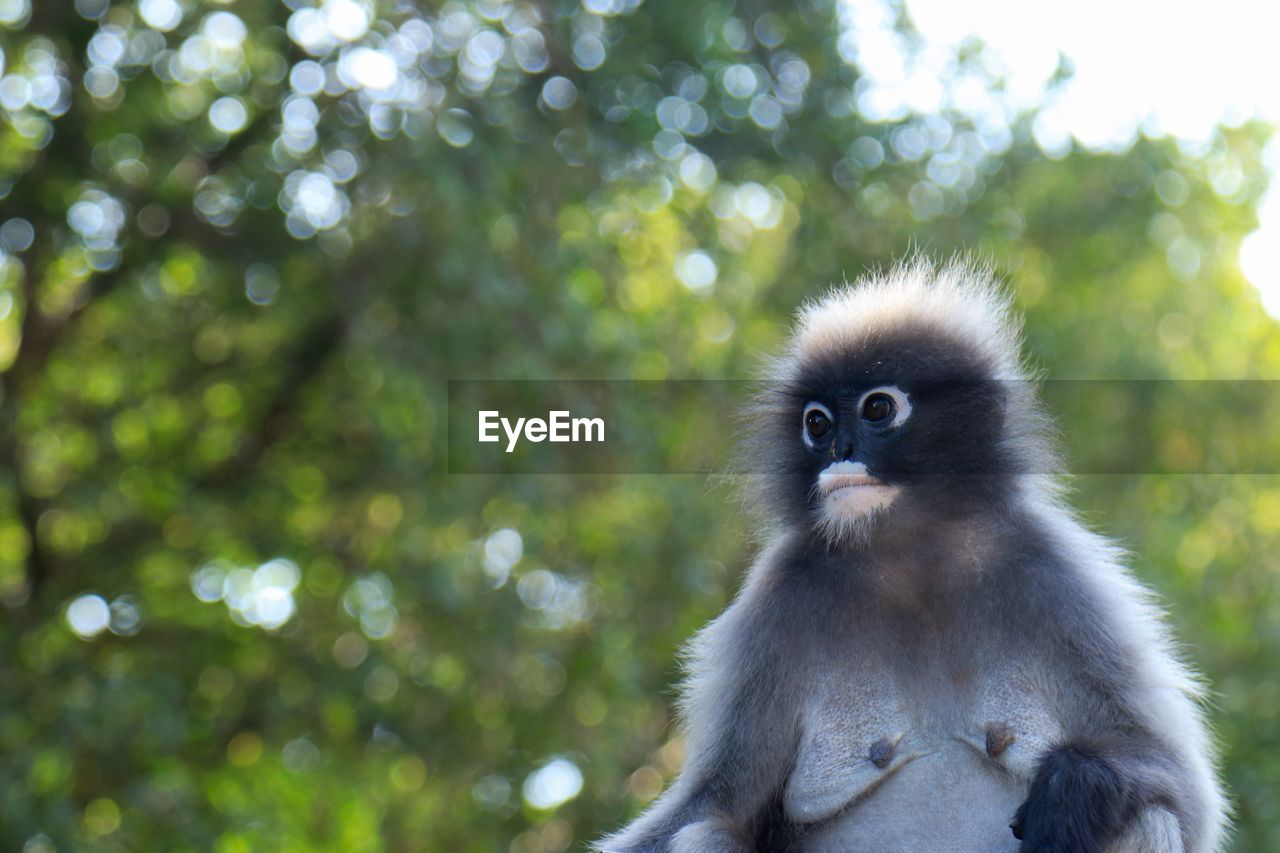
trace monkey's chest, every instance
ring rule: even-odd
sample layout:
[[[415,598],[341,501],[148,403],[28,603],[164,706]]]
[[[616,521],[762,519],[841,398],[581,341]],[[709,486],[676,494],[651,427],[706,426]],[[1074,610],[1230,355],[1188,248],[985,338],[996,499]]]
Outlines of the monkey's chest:
[[[823,853],[847,853],[851,851],[875,851],[879,853],[984,853],[988,851],[1018,851],[1018,843],[1008,826],[1026,793],[1026,783],[980,759],[966,743],[941,742],[894,767],[887,768],[832,815],[814,824],[793,849]]]
[[[1014,673],[1003,673],[966,689],[904,689],[887,677],[855,678],[827,688],[807,705],[797,761],[784,790],[784,807],[789,819],[807,827],[797,848],[806,851],[1000,851],[1019,849],[1008,825],[1027,792],[1038,758],[1061,734],[1042,695]]]

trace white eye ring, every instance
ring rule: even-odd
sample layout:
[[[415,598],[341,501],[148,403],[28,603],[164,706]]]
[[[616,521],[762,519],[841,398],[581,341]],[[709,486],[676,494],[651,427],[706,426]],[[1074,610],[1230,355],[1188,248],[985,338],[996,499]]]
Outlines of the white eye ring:
[[[823,414],[834,427],[835,419],[831,411],[824,405],[815,401],[811,401],[805,405],[802,413],[801,424],[802,439],[807,447],[812,448],[816,446],[808,431],[807,424],[808,416],[813,412],[819,412]]]
[[[909,397],[905,392],[896,386],[888,385],[874,388],[867,391],[860,397],[857,404],[856,411],[860,413],[868,397],[877,394],[882,394],[891,398],[895,405],[895,414],[893,420],[889,425],[890,429],[900,427],[911,416],[912,408]]]

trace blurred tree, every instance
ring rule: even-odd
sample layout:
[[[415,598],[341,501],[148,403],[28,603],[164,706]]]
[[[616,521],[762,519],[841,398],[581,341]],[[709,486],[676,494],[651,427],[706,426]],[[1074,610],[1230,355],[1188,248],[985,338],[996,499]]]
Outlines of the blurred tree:
[[[742,378],[780,338],[795,304],[816,288],[908,250],[977,249],[1012,274],[1035,352],[1052,376],[1271,377],[1280,369],[1280,338],[1233,262],[1261,186],[1262,127],[1227,129],[1203,149],[1141,138],[1124,151],[1042,150],[974,46],[946,59],[933,109],[910,109],[858,70],[867,55],[886,46],[910,64],[921,46],[894,6],[616,0],[444,2],[0,1],[0,778],[0,843],[27,849],[302,849],[565,850],[615,825],[655,796],[680,763],[669,720],[676,646],[724,605],[750,552],[747,525],[697,477],[489,477],[445,475],[444,379],[463,377]],[[1271,793],[1280,775],[1277,589],[1280,485],[1273,477],[1082,479],[1079,503],[1140,553],[1139,572],[1172,600],[1180,632],[1216,684],[1228,779],[1238,798],[1241,849],[1280,848],[1280,816]],[[672,443],[698,433],[697,412],[670,425]]]

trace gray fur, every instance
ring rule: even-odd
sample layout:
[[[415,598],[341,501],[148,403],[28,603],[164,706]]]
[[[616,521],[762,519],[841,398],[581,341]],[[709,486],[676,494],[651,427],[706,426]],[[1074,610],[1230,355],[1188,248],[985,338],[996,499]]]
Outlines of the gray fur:
[[[986,438],[956,436],[957,452],[990,462],[990,471],[918,478],[849,536],[834,536],[812,504],[811,471],[797,474],[798,417],[803,400],[767,391],[757,412],[753,451],[773,459],[767,473],[750,487],[775,531],[733,603],[692,641],[681,707],[687,759],[679,777],[642,817],[596,846],[604,851],[847,851],[1026,851],[1008,828],[1047,753],[1064,745],[1085,750],[1113,769],[1141,806],[1109,847],[1113,851],[1216,851],[1222,847],[1227,815],[1196,678],[1180,659],[1149,592],[1130,576],[1113,544],[1087,531],[1061,499],[1043,415],[1022,376],[1019,337],[1003,296],[982,272],[958,265],[937,269],[918,263],[834,294],[805,310],[791,350],[773,369],[771,389],[809,381],[854,382],[886,352],[921,352],[920,375],[1012,381]],[[910,422],[929,422],[926,396]]]

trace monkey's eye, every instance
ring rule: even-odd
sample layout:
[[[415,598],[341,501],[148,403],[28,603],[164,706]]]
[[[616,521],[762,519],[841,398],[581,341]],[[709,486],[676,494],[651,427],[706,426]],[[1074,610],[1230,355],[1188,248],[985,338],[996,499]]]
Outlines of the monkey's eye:
[[[817,410],[813,410],[808,413],[805,420],[806,428],[811,437],[818,438],[824,435],[830,430],[831,424],[830,419],[823,413]]]
[[[893,416],[893,398],[885,394],[874,394],[863,401],[863,420],[876,425],[883,420]]]
[[[878,428],[899,428],[911,415],[913,407],[909,395],[901,388],[896,385],[883,385],[866,391],[859,399],[858,407],[859,415],[863,422]]]
[[[830,411],[820,403],[812,402],[805,406],[803,414],[803,423],[804,429],[803,436],[807,445],[813,446],[815,442],[830,432],[833,426],[833,419]]]
[[[884,393],[874,393],[867,396],[862,405],[861,416],[863,420],[872,423],[881,423],[893,417],[896,411],[896,405],[892,397]]]

